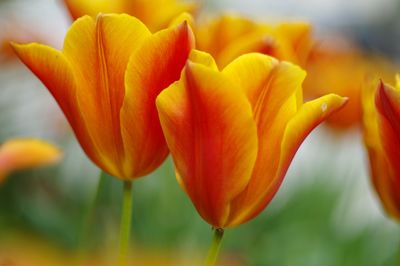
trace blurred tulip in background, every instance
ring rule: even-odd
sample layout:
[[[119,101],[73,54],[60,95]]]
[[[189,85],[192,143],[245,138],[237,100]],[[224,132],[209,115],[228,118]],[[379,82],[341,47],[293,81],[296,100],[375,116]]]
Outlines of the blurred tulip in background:
[[[0,149],[0,183],[2,183],[11,172],[24,169],[44,166],[53,164],[59,161],[62,156],[62,152],[58,148],[51,144],[41,140],[31,139],[11,139],[1,144]]]
[[[182,12],[194,12],[196,9],[196,3],[189,3],[178,0],[157,0],[153,1],[143,0],[88,0],[84,1],[78,0],[64,0],[65,4],[74,20],[85,15],[97,16],[98,13],[125,13],[136,17],[142,21],[151,31],[156,31],[168,26],[171,21]]]
[[[302,66],[305,64],[312,42],[311,25],[305,22],[293,22],[267,23],[257,22],[243,16],[226,14],[200,22],[195,27],[197,49],[210,53],[215,59],[219,67],[223,67],[242,54],[252,52],[257,52],[269,55],[281,60],[289,61]]]
[[[306,65],[307,75],[304,85],[304,93],[306,98],[312,99],[328,93],[336,93],[348,97],[350,102],[340,111],[333,115],[328,120],[328,124],[338,129],[343,129],[360,126],[362,118],[361,117],[362,110],[361,97],[362,92],[370,78],[374,76],[379,76],[387,80],[391,80],[396,70],[396,65],[382,56],[376,55],[372,53],[367,53],[348,39],[342,36],[331,36],[326,40],[318,40],[313,48]]]

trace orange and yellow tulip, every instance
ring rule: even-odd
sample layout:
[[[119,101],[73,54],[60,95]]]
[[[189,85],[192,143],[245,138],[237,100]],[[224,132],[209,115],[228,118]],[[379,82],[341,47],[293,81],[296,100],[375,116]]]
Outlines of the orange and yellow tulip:
[[[126,13],[136,17],[142,21],[150,30],[155,31],[167,27],[173,18],[183,12],[194,12],[197,6],[193,3],[189,3],[175,0],[84,0],[86,1],[78,0],[64,0],[65,4],[74,20],[84,15],[88,15],[95,16],[99,13]]]
[[[235,15],[224,15],[205,23],[201,23],[195,28],[197,49],[208,52],[213,56],[220,67],[224,67],[234,59],[243,54],[253,52],[257,52],[265,54],[300,65],[304,65],[305,61],[312,46],[311,32],[311,28],[310,24],[303,22],[287,22],[274,25],[258,23],[244,17]]]
[[[306,98],[312,99],[328,93],[336,93],[348,97],[349,101],[344,108],[330,117],[326,122],[331,126],[338,129],[345,129],[360,125],[362,118],[362,112],[361,93],[366,84],[367,76],[379,74],[385,78],[394,76],[394,69],[393,65],[383,58],[369,54],[365,54],[355,45],[344,39],[339,42],[340,38],[334,38],[336,40],[322,41],[312,49],[306,67],[307,73],[307,77],[304,84],[304,93]]]
[[[152,34],[142,22],[128,15],[99,15],[96,20],[89,16],[85,16],[74,22],[66,36],[63,50],[59,51],[41,44],[13,45],[20,58],[45,85],[55,98],[71,125],[79,142],[90,159],[107,173],[124,180],[133,179],[148,174],[160,165],[169,153],[160,125],[155,103],[156,96],[173,82],[178,80],[194,42],[190,28],[184,23]]]
[[[211,55],[194,50],[184,69],[180,80],[161,92],[156,101],[162,127],[176,167],[178,181],[190,198],[202,218],[217,228],[233,227],[251,219],[264,209],[278,190],[293,157],[302,142],[312,129],[343,105],[347,100],[336,95],[328,95],[303,104],[302,93],[302,84],[306,73],[299,67],[287,62],[280,62],[272,57],[255,53],[243,55],[219,71]]]
[[[11,172],[28,168],[50,165],[59,161],[62,156],[62,152],[58,148],[51,144],[40,140],[32,139],[10,139],[2,144],[0,147],[0,183],[4,181],[5,179]]]
[[[368,150],[371,169],[372,181],[375,188],[385,209],[390,216],[400,221],[400,125],[400,80],[398,80],[395,88],[383,82],[376,82],[372,85],[368,87],[363,95],[363,111],[364,133],[364,140]]]

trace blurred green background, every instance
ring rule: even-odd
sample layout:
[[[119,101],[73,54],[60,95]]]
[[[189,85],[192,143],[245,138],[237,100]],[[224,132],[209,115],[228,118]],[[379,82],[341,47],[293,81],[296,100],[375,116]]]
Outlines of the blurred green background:
[[[298,153],[278,194],[265,211],[253,220],[236,228],[226,230],[222,248],[221,265],[322,266],[346,266],[363,265],[367,266],[400,265],[400,227],[385,215],[369,182],[368,164],[359,129],[352,129],[345,132],[333,132],[328,128],[322,127],[311,134]],[[78,253],[80,235],[85,213],[95,193],[99,172],[82,152],[63,116],[49,94],[35,77],[17,60],[3,59],[0,63],[0,141],[19,136],[40,137],[51,141],[64,149],[64,160],[57,165],[43,169],[22,171],[14,174],[0,187],[0,266],[12,265],[13,257],[8,252],[13,243],[19,243],[19,239],[34,239],[21,246],[21,257],[39,241],[67,254]],[[161,168],[151,175],[134,182],[134,198],[132,244],[133,258],[143,256],[161,257],[159,266],[173,260],[172,265],[200,265],[206,253],[211,237],[211,228],[199,216],[175,180],[172,162],[169,158]],[[305,18],[313,23],[317,34],[328,30],[348,33],[366,47],[397,60],[399,53],[399,24],[396,19],[399,9],[399,3],[391,0],[347,1],[292,1],[204,1],[206,9],[213,13],[222,10],[234,10],[259,18],[268,16]],[[60,2],[48,0],[26,1],[2,1],[0,3],[0,39],[12,22],[24,29],[30,29],[53,46],[59,47],[70,21],[66,12]],[[108,176],[100,192],[99,202],[90,231],[90,249],[96,257],[117,247],[122,183]]]

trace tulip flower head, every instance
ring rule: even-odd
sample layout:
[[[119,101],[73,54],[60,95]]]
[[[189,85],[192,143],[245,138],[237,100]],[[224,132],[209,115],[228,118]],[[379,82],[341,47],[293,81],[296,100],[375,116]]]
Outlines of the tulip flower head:
[[[311,28],[310,24],[303,22],[287,22],[274,25],[274,24],[259,23],[244,17],[236,15],[224,15],[198,25],[195,30],[196,36],[197,49],[210,53],[216,60],[218,66],[223,67],[239,56],[245,53],[257,52],[273,56],[281,60],[285,60],[297,64],[303,65],[307,57],[312,45],[311,32]]]
[[[67,34],[62,52],[40,44],[14,45],[15,50],[20,58],[43,83],[55,98],[71,125],[79,142],[88,156],[95,164],[108,173],[123,180],[133,179],[148,174],[160,165],[169,153],[160,125],[155,103],[155,99],[159,92],[178,79],[193,45],[193,37],[190,29],[185,22],[173,27],[152,34],[142,22],[130,15],[99,15],[96,20],[89,16],[85,16],[74,22]]]
[[[84,0],[86,1],[78,0],[64,0],[65,3],[73,19],[77,19],[82,16],[87,15],[95,16],[99,13],[125,13],[136,17],[142,21],[150,30],[155,31],[167,27],[173,18],[184,12],[194,12],[197,6],[193,3],[189,3],[175,0]]]
[[[303,104],[301,84],[306,74],[301,68],[290,63],[282,62],[265,55],[254,53],[241,56],[228,65],[221,72],[217,67],[212,57],[208,54],[194,50],[185,66],[180,80],[172,84],[157,97],[157,106],[163,130],[176,167],[178,181],[190,198],[200,215],[210,224],[217,228],[232,227],[243,223],[253,218],[265,208],[278,190],[293,157],[302,142],[312,129],[343,105],[346,100],[336,95],[328,95]]]
[[[342,40],[338,37],[333,40],[329,39],[323,40],[312,49],[307,63],[306,68],[308,74],[304,84],[304,91],[305,97],[312,99],[328,93],[336,93],[348,97],[349,101],[343,109],[330,117],[326,122],[334,128],[343,129],[361,125],[362,121],[362,102],[361,98],[362,90],[365,87],[367,78],[371,74],[376,75],[377,73],[386,79],[394,75],[394,68],[392,64],[383,58],[378,56],[364,53],[360,48],[346,40]]]
[[[59,161],[62,156],[62,152],[58,148],[51,144],[40,140],[30,139],[10,139],[2,144],[0,147],[0,183],[4,181],[8,174],[14,171],[28,168],[39,167],[53,164]]]
[[[363,109],[364,137],[365,143],[368,150],[371,169],[372,181],[375,188],[385,209],[390,216],[400,221],[400,123],[400,81],[398,80],[395,87],[382,82],[375,83],[365,90],[363,97]]]

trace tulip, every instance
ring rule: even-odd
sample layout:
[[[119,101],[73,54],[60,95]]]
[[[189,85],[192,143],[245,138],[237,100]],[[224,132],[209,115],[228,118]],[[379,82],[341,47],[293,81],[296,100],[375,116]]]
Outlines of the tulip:
[[[312,99],[328,93],[336,93],[348,97],[349,101],[343,109],[333,115],[327,120],[327,124],[333,128],[341,130],[355,127],[361,125],[362,115],[362,106],[361,99],[362,89],[366,84],[367,76],[378,74],[386,79],[393,76],[395,67],[387,60],[381,57],[371,54],[366,54],[358,47],[348,40],[338,37],[331,39],[322,40],[312,49],[305,68],[308,74],[304,84],[304,91],[305,97]]]
[[[41,140],[31,139],[9,139],[0,146],[0,183],[4,181],[11,172],[28,168],[45,166],[53,164],[59,161],[62,156],[62,152],[58,148],[51,144]]]
[[[192,3],[187,3],[175,0],[88,0],[84,1],[78,0],[64,0],[65,4],[74,20],[82,16],[87,15],[95,16],[99,13],[126,13],[136,17],[139,19],[152,30],[159,30],[169,25],[171,20],[182,12],[194,12],[196,5]]]
[[[169,152],[161,129],[155,104],[155,99],[159,92],[178,79],[193,43],[191,31],[186,23],[151,34],[147,27],[136,18],[126,15],[99,15],[96,20],[87,15],[77,20],[72,26],[66,36],[63,50],[59,51],[39,44],[14,45],[15,50],[20,58],[43,83],[55,98],[71,125],[83,149],[91,160],[107,173],[123,180],[131,180],[148,174],[157,168],[164,160]]]
[[[387,213],[396,220],[400,220],[400,125],[400,81],[398,80],[396,86],[394,87],[381,81],[376,87],[376,83],[368,87],[363,95],[363,108],[364,140],[368,151],[373,185]]]
[[[157,168],[165,159],[168,154],[168,149],[161,128],[155,104],[156,95],[173,82],[178,80],[194,42],[192,33],[186,22],[176,26],[152,34],[140,20],[125,14],[100,15],[95,19],[89,16],[82,17],[74,22],[67,34],[62,52],[40,44],[13,45],[19,57],[44,84],[55,98],[65,115],[83,149],[91,160],[104,171],[124,181],[120,241],[119,265],[126,265],[130,231],[132,206],[132,189],[131,180],[148,174]]]
[[[288,22],[277,24],[273,24],[259,23],[243,17],[235,15],[224,15],[205,23],[201,23],[195,28],[197,49],[205,51],[211,54],[217,62],[218,66],[223,67],[239,56],[245,53],[257,52],[273,56],[281,60],[285,60],[297,64],[304,65],[312,45],[311,31],[311,27],[308,23],[302,22]]]
[[[293,157],[302,142],[312,129],[341,107],[347,99],[331,94],[303,104],[302,85],[306,73],[299,67],[287,62],[281,62],[269,56],[254,53],[241,56],[228,65],[221,72],[217,67],[212,57],[208,54],[194,50],[182,73],[181,79],[167,88],[158,96],[156,101],[162,128],[175,164],[178,182],[190,198],[202,218],[215,228],[224,228],[237,226],[255,217],[266,207],[278,190]]]

